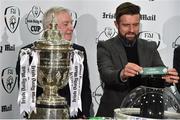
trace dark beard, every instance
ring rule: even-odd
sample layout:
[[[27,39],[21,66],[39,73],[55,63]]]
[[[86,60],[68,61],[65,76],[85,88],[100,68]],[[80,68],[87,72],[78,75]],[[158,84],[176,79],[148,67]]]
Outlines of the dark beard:
[[[120,38],[121,38],[126,42],[131,44],[132,43],[137,40],[138,36],[137,34],[133,33],[135,36],[133,40],[129,40],[126,36],[128,34],[130,33],[128,33],[124,35],[122,35],[119,31],[119,34]]]

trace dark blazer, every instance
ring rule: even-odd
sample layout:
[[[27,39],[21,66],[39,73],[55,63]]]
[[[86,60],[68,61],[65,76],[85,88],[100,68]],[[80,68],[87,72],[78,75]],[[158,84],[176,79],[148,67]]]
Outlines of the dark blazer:
[[[173,64],[173,69],[174,67],[177,71],[180,77],[180,46],[178,46],[178,47],[174,49],[174,53]],[[177,83],[176,86],[180,94],[180,83]]]
[[[134,87],[129,85],[129,81],[127,79],[127,82],[122,82],[119,77],[120,76],[120,72],[128,62],[126,54],[125,49],[119,37],[117,36],[109,40],[101,42],[98,43],[97,48],[97,62],[98,68],[102,82],[104,83],[104,89],[103,87],[104,92],[102,97],[101,98],[100,104],[96,116],[100,116],[113,117],[113,110],[120,107],[122,101],[131,89],[129,88],[134,88],[135,86]],[[147,41],[146,40],[138,39],[137,42],[137,49],[139,60],[139,62],[140,66],[144,67],[157,66],[164,66],[164,65],[156,48],[157,48],[156,43]]]
[[[86,53],[85,48],[79,45],[75,44],[73,44],[73,48],[79,50],[83,51],[84,53],[84,61],[83,63],[84,67],[83,80],[81,96],[82,104],[82,112],[79,111],[78,114],[77,118],[81,118],[84,114],[87,117],[91,116],[90,115],[90,107],[92,103],[91,91],[90,86],[89,73],[87,61],[87,57]],[[60,95],[66,98],[66,99],[68,103],[69,106],[70,104],[70,91],[68,83],[64,88],[58,91],[59,95]],[[16,71],[18,75],[19,76],[20,76],[20,56],[18,56],[18,59],[16,67]],[[37,88],[37,97],[41,95],[43,91],[42,88],[38,87]],[[34,45],[32,44],[30,44],[24,47],[22,48],[30,48]],[[19,84],[19,77],[18,78],[18,86]],[[31,61],[33,59],[30,59],[30,63]]]

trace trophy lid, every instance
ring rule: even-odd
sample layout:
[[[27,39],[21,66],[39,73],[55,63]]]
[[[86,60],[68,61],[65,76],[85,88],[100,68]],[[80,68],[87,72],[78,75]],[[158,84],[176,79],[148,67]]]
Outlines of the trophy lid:
[[[50,28],[43,31],[45,32],[43,34],[39,41],[37,41],[33,44],[35,45],[34,48],[37,49],[63,49],[61,50],[65,49],[64,50],[72,49],[72,45],[71,41],[65,40],[62,36],[60,32],[57,28],[57,25],[56,20],[54,15],[53,13],[52,18],[50,25]]]
[[[54,16],[54,15],[53,13],[52,18],[50,25],[50,29],[45,30],[45,31],[42,37],[46,40],[49,41],[57,41],[62,40],[62,36],[59,31],[58,29],[57,31],[57,25],[56,20]]]

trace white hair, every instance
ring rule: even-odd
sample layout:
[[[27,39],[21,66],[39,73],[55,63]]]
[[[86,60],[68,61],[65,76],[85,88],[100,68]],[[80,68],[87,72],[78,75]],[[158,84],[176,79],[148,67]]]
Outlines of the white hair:
[[[61,7],[53,7],[49,9],[44,13],[43,19],[42,23],[43,21],[43,26],[44,30],[48,29],[49,27],[49,25],[51,22],[53,14],[55,15],[55,16],[61,12],[66,12],[70,14],[70,11],[68,9]]]

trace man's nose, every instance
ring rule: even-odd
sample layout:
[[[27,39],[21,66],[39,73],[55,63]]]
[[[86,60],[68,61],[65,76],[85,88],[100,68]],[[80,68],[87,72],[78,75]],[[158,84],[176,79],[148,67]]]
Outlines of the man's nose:
[[[73,30],[74,29],[73,24],[70,24],[69,27],[70,30]]]
[[[129,31],[132,32],[134,32],[135,28],[133,25],[130,25],[129,27]]]

